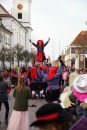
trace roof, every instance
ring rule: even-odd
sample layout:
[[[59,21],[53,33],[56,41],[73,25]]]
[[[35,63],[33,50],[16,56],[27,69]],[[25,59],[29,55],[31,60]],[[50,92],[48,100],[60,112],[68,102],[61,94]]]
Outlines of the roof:
[[[0,17],[14,17],[12,15],[8,14],[0,14]]]
[[[87,31],[81,31],[76,37],[70,44],[69,46],[86,46],[87,44]]]
[[[7,10],[0,4],[0,5],[4,11],[8,14],[9,14]]]
[[[1,22],[1,26],[0,27],[4,29],[10,33],[13,34],[11,31],[6,28],[5,27]]]
[[[7,13],[4,14],[0,14],[0,17],[5,17],[12,18],[18,22],[26,31],[27,32],[28,32],[26,28],[15,18],[10,14],[8,12],[0,3],[0,6],[2,9],[3,10]]]

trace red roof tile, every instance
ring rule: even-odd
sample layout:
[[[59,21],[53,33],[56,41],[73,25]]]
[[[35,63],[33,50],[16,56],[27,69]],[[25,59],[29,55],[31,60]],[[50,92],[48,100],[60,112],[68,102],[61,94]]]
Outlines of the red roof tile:
[[[0,17],[12,17],[12,15],[8,14],[0,14]]]
[[[87,31],[81,31],[71,43],[69,46],[73,46],[71,45],[75,46],[79,46],[82,45],[80,46],[85,45],[87,44]]]

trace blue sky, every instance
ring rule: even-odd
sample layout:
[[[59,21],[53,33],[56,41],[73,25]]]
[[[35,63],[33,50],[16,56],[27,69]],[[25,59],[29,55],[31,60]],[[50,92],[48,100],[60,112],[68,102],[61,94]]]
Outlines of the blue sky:
[[[32,0],[31,7],[31,25],[33,29],[32,35],[32,39],[36,42],[38,41],[36,40],[42,39],[45,43],[48,39],[49,36],[51,38],[50,42],[45,48],[45,52],[47,56],[49,55],[55,59],[59,56],[59,49],[60,51],[60,52],[66,48],[74,39],[81,31],[86,30],[87,30],[87,26],[85,23],[87,20],[87,0]],[[5,0],[2,1],[0,0],[0,2],[8,11],[10,8],[10,4],[10,0]],[[53,47],[53,43],[54,45],[54,50]],[[59,48],[59,44],[60,42],[60,46]],[[55,53],[53,52],[55,49]]]

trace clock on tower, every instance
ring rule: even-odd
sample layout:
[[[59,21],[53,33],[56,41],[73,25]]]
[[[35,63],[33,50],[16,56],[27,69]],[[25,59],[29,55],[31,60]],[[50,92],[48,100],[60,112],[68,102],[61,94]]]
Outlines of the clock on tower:
[[[22,4],[18,4],[17,7],[20,11],[23,7],[23,5]]]

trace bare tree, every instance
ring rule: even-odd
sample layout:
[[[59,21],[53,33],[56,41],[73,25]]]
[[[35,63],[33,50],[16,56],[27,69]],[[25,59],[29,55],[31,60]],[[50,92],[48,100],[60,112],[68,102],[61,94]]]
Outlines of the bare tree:
[[[3,68],[5,68],[5,61],[9,61],[7,59],[8,52],[9,54],[9,49],[3,46],[2,47],[0,51],[0,60],[3,64]]]
[[[15,45],[12,49],[12,57],[13,55],[12,59],[13,57],[15,62],[16,61],[19,67],[20,60],[21,61],[23,61],[23,54],[22,56],[24,49],[23,51],[23,46],[19,44]]]
[[[30,53],[28,50],[24,50],[26,51],[23,51],[22,55],[23,57],[23,61],[24,61],[26,65],[30,62],[31,58],[35,58],[36,57],[34,53]]]

